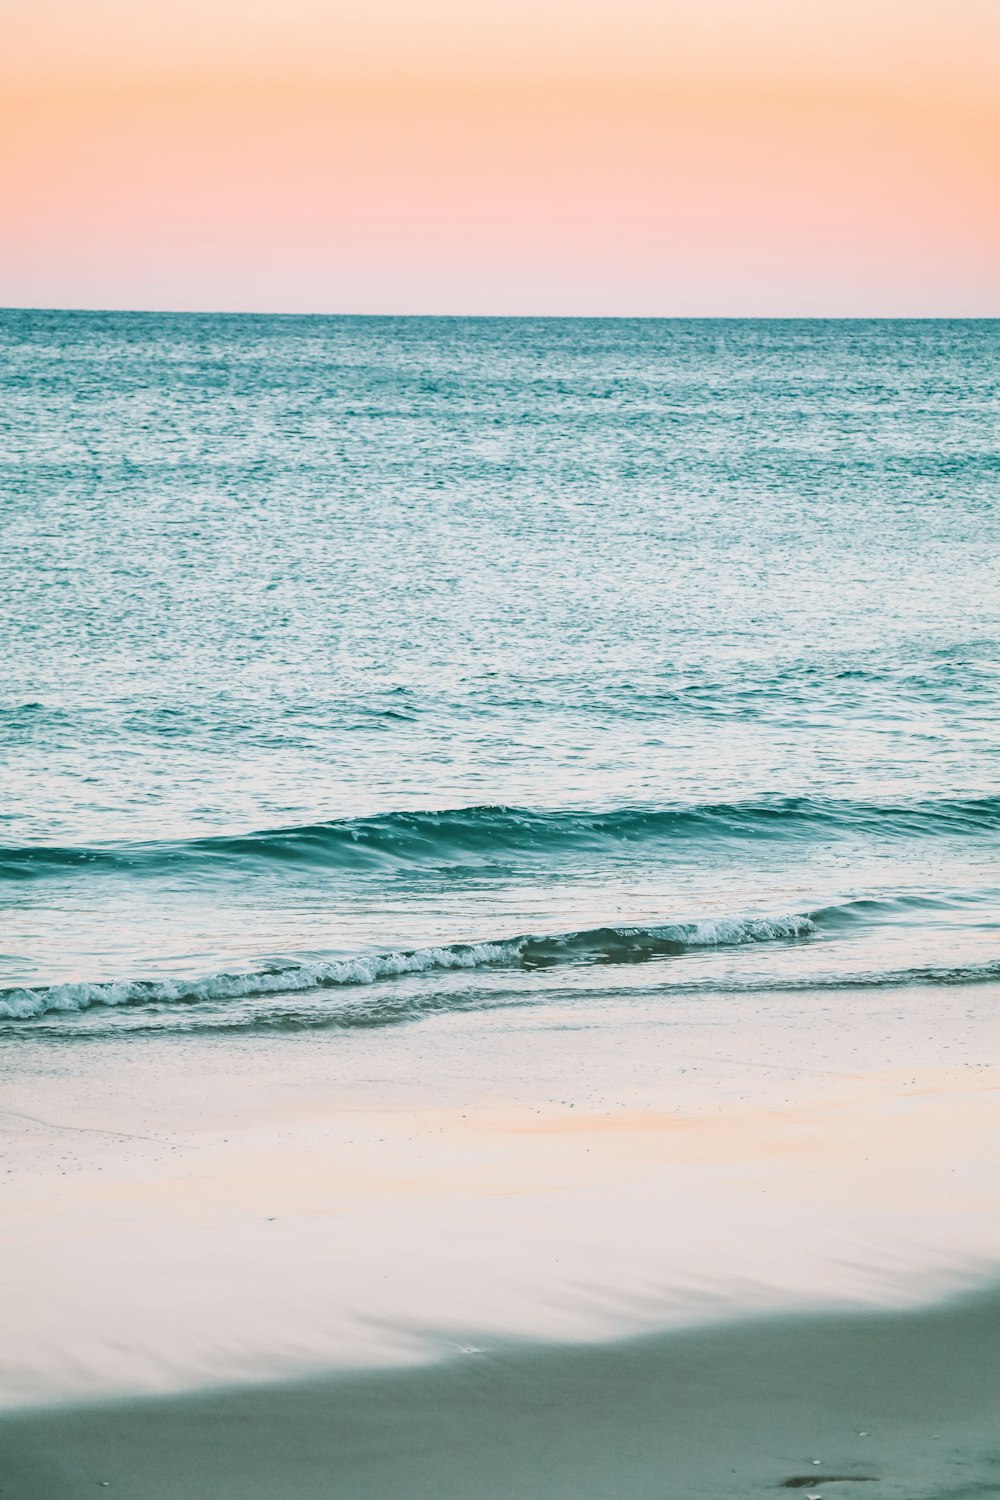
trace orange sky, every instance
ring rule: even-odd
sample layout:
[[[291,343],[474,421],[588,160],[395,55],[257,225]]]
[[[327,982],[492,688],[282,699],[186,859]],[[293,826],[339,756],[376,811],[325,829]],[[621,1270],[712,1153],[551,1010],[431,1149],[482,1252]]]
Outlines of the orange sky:
[[[1000,314],[1000,4],[995,0],[443,0],[171,0],[0,0],[0,304],[357,311],[691,314]]]

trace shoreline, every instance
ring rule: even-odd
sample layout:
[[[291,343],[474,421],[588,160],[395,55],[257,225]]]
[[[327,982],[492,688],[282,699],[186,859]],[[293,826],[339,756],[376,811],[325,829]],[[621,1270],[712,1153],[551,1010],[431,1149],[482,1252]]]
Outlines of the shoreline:
[[[102,1486],[122,1500],[408,1500],[683,1500],[692,1496],[851,1495],[855,1484],[877,1483],[879,1500],[949,1500],[1000,1493],[1000,1284],[923,1309],[764,1316],[599,1345],[553,1347],[512,1342],[433,1365],[5,1415],[0,1420],[4,1495],[13,1500],[75,1500]]]

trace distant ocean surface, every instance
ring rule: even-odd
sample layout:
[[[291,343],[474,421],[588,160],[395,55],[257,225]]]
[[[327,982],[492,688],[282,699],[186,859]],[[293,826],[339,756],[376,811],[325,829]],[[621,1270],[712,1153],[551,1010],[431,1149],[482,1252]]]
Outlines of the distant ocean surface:
[[[699,992],[815,991],[829,1007],[845,987],[965,986],[1000,976],[1000,449],[1000,323],[385,319],[6,312],[0,314],[0,612],[0,1029],[63,1043],[97,1034],[386,1025],[451,1009],[640,996],[663,1004]]]

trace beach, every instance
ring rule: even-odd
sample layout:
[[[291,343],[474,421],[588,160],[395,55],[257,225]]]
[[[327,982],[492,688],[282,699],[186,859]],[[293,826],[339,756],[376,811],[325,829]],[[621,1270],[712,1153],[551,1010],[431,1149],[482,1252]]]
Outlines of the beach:
[[[0,553],[0,632],[8,645],[0,694],[0,1038],[0,1497],[58,1500],[100,1488],[137,1499],[570,1500],[852,1492],[946,1500],[997,1493],[1000,1078],[995,507],[996,323],[982,320],[348,318],[0,311],[5,546]]]
[[[30,1043],[4,1065],[7,1325],[2,1426],[7,1494],[61,1500],[105,1480],[124,1496],[546,1496],[763,1495],[798,1475],[820,1494],[825,1474],[877,1477],[881,1493],[930,1497],[989,1492],[1000,1378],[995,1166],[1000,1120],[993,984],[962,993],[928,987],[890,998],[845,992],[835,1013],[811,996],[705,997],[667,1017],[644,997],[453,1016],[381,1031],[243,1040],[185,1040],[183,1078],[167,1038],[131,1042],[127,1068],[107,1039],[46,1056],[33,1073]]]

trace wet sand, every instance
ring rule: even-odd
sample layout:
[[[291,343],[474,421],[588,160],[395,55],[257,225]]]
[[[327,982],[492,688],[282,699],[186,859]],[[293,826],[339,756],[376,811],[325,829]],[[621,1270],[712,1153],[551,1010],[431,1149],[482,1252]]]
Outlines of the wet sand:
[[[82,1500],[103,1485],[119,1500],[423,1500],[679,1500],[683,1497],[839,1496],[860,1493],[911,1500],[983,1500],[1000,1494],[1000,1291],[927,1309],[759,1319],[605,1345],[565,1348],[510,1345],[421,1368],[7,1417],[0,1427],[4,1496],[14,1500]]]

